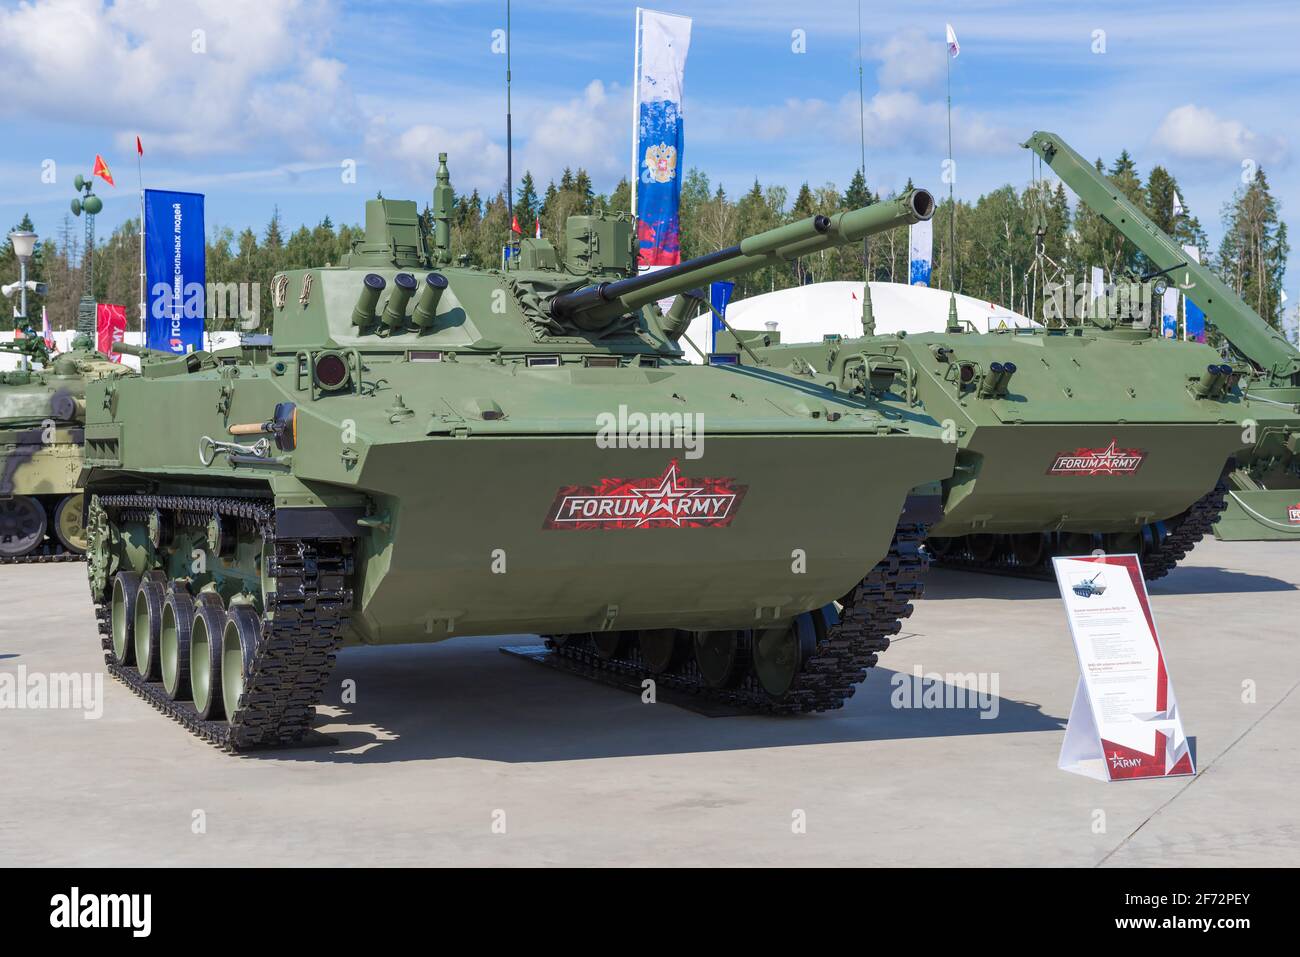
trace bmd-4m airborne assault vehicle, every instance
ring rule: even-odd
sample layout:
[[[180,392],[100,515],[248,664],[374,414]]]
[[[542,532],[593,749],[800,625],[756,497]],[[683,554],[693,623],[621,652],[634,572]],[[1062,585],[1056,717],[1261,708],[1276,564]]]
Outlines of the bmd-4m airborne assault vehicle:
[[[110,671],[190,730],[232,750],[292,743],[307,731],[339,645],[437,641],[455,636],[533,632],[548,635],[559,658],[625,675],[644,675],[746,708],[783,714],[839,707],[908,614],[925,563],[918,547],[941,480],[951,473],[954,449],[920,411],[857,401],[762,370],[691,365],[678,346],[689,302],[661,313],[657,299],[931,216],[933,199],[919,190],[894,203],[798,222],[658,273],[635,275],[632,222],[624,217],[572,216],[563,253],[544,239],[518,241],[505,271],[451,264],[452,189],[442,156],[429,226],[408,201],[370,200],[365,234],[340,266],[287,271],[273,281],[274,327],[271,346],[170,358],[144,354],[141,375],[91,389],[87,430],[89,573]],[[653,441],[598,441],[601,422],[625,413],[681,423],[686,415],[702,415],[703,457]]]
[[[5,345],[2,351],[20,354],[24,367],[0,373],[0,564],[81,560],[87,544],[83,527],[83,500],[77,485],[82,463],[82,430],[85,414],[85,384],[88,379],[117,375],[125,371],[103,354],[78,347],[52,358],[41,340],[30,336]]]

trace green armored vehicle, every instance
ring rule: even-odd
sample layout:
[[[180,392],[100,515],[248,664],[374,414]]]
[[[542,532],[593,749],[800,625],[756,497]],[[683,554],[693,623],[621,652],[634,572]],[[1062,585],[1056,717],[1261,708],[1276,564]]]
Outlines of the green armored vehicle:
[[[174,357],[144,353],[141,375],[91,388],[86,436],[90,584],[111,672],[192,731],[231,750],[292,743],[307,731],[339,645],[434,642],[457,636],[531,632],[549,636],[557,657],[624,675],[641,675],[755,710],[783,713],[838,707],[864,676],[919,590],[924,528],[955,451],[920,411],[852,400],[762,370],[691,365],[678,345],[688,309],[684,300],[664,314],[655,303],[722,274],[739,274],[932,215],[932,200],[919,190],[907,203],[809,219],[657,273],[635,276],[632,222],[623,216],[572,216],[563,251],[539,238],[515,243],[505,271],[454,264],[449,234],[453,195],[443,154],[429,224],[408,201],[369,201],[365,236],[339,266],[291,271],[274,277],[272,345]],[[806,484],[810,465],[821,476],[815,495]]]
[[[1158,275],[1168,276],[1205,313],[1206,321],[1223,339],[1223,350],[1238,399],[1241,447],[1235,451],[1227,482],[1226,508],[1214,526],[1215,537],[1225,540],[1300,540],[1300,351],[1278,330],[1270,326],[1208,267],[1189,258],[1180,245],[1054,133],[1035,132],[1025,146],[1041,157],[1079,197],[1141,251]]]
[[[951,317],[947,332],[877,337],[868,307],[862,337],[803,344],[782,343],[777,332],[739,331],[719,338],[738,361],[800,377],[811,386],[873,402],[920,402],[928,414],[944,425],[959,448],[954,475],[943,483],[943,517],[930,528],[927,550],[940,563],[982,571],[1047,576],[1052,555],[1105,551],[1138,553],[1147,579],[1165,576],[1212,527],[1224,508],[1229,459],[1241,448],[1246,401],[1237,385],[1241,374],[1206,345],[1166,340],[1148,317],[1126,322],[1107,315],[1053,316],[1045,326],[980,333]]]
[[[83,498],[76,485],[82,464],[82,430],[85,414],[85,381],[122,372],[121,367],[99,353],[78,347],[52,358],[41,339],[28,336],[0,349],[24,357],[19,369],[0,373],[0,564],[81,560],[87,545],[83,525]]]

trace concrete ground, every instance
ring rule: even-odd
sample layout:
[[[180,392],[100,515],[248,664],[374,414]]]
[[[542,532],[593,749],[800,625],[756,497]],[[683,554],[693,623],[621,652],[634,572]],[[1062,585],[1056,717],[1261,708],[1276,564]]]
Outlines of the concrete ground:
[[[337,746],[234,759],[196,740],[109,678],[99,721],[70,710],[0,710],[0,865],[714,864],[1023,865],[1300,865],[1300,714],[1299,565],[1294,545],[1204,543],[1167,579],[1152,586],[1153,603],[1188,734],[1195,738],[1200,773],[1194,778],[1108,784],[1060,771],[1056,761],[1076,682],[1076,662],[1054,585],[953,572],[934,572],[927,597],[876,670],[841,712],[793,719],[705,717],[504,656],[496,649],[517,639],[467,639],[431,646],[343,652],[320,727],[338,738]],[[81,565],[0,567],[0,671],[97,672],[102,665]],[[983,719],[972,709],[894,709],[888,703],[893,673],[986,673],[998,677],[997,718]],[[343,679],[356,681],[357,703],[338,707]]]

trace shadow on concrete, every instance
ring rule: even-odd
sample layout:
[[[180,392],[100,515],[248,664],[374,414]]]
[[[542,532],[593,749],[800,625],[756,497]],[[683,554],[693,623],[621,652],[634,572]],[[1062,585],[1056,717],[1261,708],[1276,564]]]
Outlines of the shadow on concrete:
[[[514,763],[558,761],[1000,733],[1060,731],[1066,719],[1044,714],[1038,704],[995,697],[963,707],[892,707],[891,694],[924,704],[916,678],[876,667],[841,711],[787,718],[761,716],[707,717],[667,704],[644,705],[637,695],[499,653],[499,646],[523,643],[524,638],[499,636],[446,642],[439,645],[344,650],[315,727],[339,742],[334,746],[250,754],[252,759],[347,763],[381,763],[460,757]],[[356,703],[340,706],[342,681],[355,681]],[[984,703],[997,716],[981,719],[979,705]]]
[[[1058,597],[1057,587],[1054,581],[1015,577],[979,572],[932,568],[925,579],[924,601],[938,601],[978,598],[1001,600],[1040,600]]]
[[[1183,566],[1177,568],[1167,577],[1148,583],[1148,590],[1154,594],[1178,595],[1183,594],[1239,594],[1292,591],[1298,590],[1294,583],[1268,576],[1208,566]]]
[[[1060,596],[1055,581],[1042,580],[947,569],[932,569],[926,579],[924,601],[936,601],[981,598],[1000,600],[1027,600],[1054,599]],[[1151,594],[1168,595],[1215,594],[1243,594],[1300,590],[1296,584],[1273,577],[1211,566],[1181,565],[1163,578],[1147,583]]]

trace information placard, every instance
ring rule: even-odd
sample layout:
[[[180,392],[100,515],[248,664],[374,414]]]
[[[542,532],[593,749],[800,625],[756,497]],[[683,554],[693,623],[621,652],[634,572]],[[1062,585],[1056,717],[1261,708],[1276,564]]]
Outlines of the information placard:
[[[1193,774],[1194,766],[1156,629],[1138,555],[1098,555],[1052,559],[1080,666],[1080,676],[1059,761],[1059,768],[1108,781]]]

